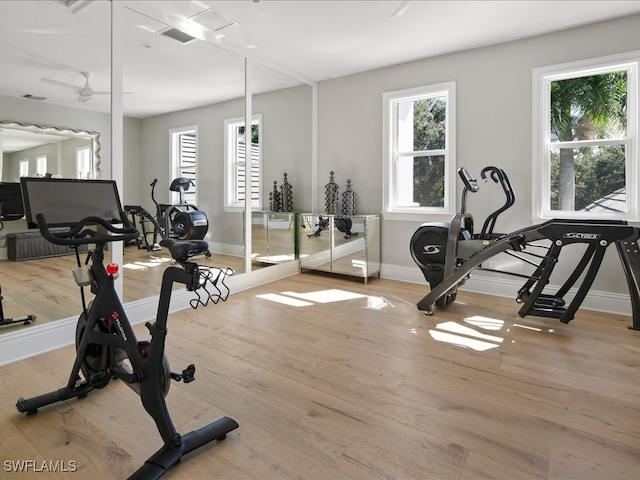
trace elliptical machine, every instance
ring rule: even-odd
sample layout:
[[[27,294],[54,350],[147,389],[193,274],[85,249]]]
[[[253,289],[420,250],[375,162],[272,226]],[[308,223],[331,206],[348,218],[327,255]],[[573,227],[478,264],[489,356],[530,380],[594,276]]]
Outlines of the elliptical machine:
[[[513,205],[515,201],[515,195],[506,174],[502,169],[492,166],[487,166],[481,170],[481,177],[485,182],[490,178],[501,186],[506,198],[504,204],[487,217],[480,232],[474,234],[474,223],[472,215],[467,212],[466,207],[468,192],[475,193],[480,189],[476,179],[464,167],[458,168],[458,174],[464,185],[462,193],[461,210],[449,223],[443,222],[430,222],[422,224],[413,235],[410,244],[410,250],[412,257],[423,273],[432,290],[446,278],[450,276],[457,267],[473,254],[484,248],[503,234],[494,233],[495,224],[499,215]],[[434,302],[437,307],[442,308],[454,302],[457,294],[457,286],[464,282],[459,282]]]
[[[183,177],[178,177],[173,180],[169,188],[170,191],[179,193],[179,203],[175,204],[160,204],[155,197],[155,188],[158,181],[156,177],[150,185],[152,189],[151,194],[152,199],[156,207],[156,215],[157,225],[154,234],[154,243],[158,233],[163,238],[173,238],[181,240],[202,240],[206,236],[209,224],[206,214],[195,205],[186,203],[185,196],[185,192],[189,190],[190,186],[194,185],[193,180]]]

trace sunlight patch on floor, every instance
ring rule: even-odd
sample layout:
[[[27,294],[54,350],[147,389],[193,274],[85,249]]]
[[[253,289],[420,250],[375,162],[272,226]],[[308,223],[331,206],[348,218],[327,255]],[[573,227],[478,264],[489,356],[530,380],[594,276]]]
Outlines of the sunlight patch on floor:
[[[313,303],[294,298],[290,296],[288,296],[272,293],[274,294],[269,294],[257,295],[257,298],[259,298],[291,306],[298,307],[302,307],[315,305]]]
[[[304,293],[292,292],[293,291],[280,292],[284,295],[287,295],[317,303],[328,303],[366,297],[365,295],[355,293],[343,290],[335,289],[330,289],[328,290],[324,290]]]
[[[384,297],[380,296],[370,296],[338,289],[330,289],[303,293],[291,291],[258,295],[257,298],[297,307],[304,307],[319,304],[324,304],[336,302],[346,302],[347,306],[352,307],[379,310],[390,307],[395,309],[395,305]],[[401,302],[408,303],[399,299],[397,299]]]
[[[469,338],[463,336],[435,330],[428,331],[434,340],[466,348],[470,348],[476,351],[484,351],[498,347],[500,345],[494,343],[482,341],[477,339]]]
[[[123,269],[136,270],[143,270],[148,268],[152,268],[160,266],[164,266],[172,260],[169,258],[151,257],[150,261],[137,261],[123,264]]]
[[[495,331],[499,331],[505,327],[505,322],[502,320],[479,316],[471,316],[463,319],[462,323],[453,321],[449,321],[437,324],[436,329],[430,329],[429,333],[434,340],[455,345],[464,348],[470,348],[477,351],[484,351],[496,348],[500,346],[504,339],[503,337],[485,334],[475,328],[486,330]]]

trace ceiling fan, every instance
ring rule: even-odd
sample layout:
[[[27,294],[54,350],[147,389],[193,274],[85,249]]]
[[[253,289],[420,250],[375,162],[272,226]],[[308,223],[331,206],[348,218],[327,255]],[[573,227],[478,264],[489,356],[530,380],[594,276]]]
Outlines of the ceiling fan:
[[[83,87],[80,87],[76,85],[48,78],[42,78],[41,81],[57,85],[61,85],[65,87],[74,89],[78,95],[78,101],[83,103],[93,99],[97,95],[109,95],[111,92],[98,92],[93,90],[90,85],[89,81],[90,73],[82,71],[78,72],[85,78],[85,83]],[[124,92],[122,93],[129,94],[133,92]]]

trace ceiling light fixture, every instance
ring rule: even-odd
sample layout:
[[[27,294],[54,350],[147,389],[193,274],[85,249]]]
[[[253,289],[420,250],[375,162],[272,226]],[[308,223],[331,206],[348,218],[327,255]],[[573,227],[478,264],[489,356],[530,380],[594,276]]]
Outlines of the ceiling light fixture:
[[[409,6],[411,2],[410,0],[404,0],[400,5],[392,14],[391,16],[394,17],[402,15],[407,9]]]
[[[208,9],[189,18],[189,20],[193,21],[214,31],[217,32],[223,29],[237,25],[239,23],[232,19],[211,9]]]

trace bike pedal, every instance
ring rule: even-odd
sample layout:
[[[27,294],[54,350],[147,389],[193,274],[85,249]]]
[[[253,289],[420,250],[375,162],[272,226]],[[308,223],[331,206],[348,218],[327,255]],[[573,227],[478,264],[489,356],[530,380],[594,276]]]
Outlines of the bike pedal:
[[[170,374],[171,378],[177,381],[182,381],[185,383],[189,383],[195,380],[195,366],[192,364],[187,367],[187,368],[183,370],[181,374],[172,373]]]

